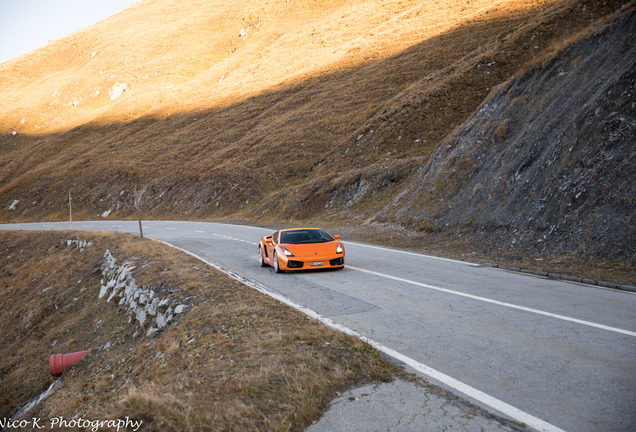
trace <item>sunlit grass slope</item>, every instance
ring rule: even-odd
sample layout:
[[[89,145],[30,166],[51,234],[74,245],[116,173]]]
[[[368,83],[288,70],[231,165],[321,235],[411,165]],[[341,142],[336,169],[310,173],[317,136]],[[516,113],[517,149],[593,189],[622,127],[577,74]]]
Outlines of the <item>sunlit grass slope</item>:
[[[517,16],[543,2],[523,0],[503,1],[481,0],[471,2],[452,0],[440,2],[417,1],[357,0],[295,2],[275,1],[202,1],[180,2],[164,0],[150,0],[140,2],[116,16],[2,65],[3,79],[0,89],[4,102],[2,113],[2,132],[46,132],[64,130],[94,119],[101,124],[127,120],[148,113],[160,116],[181,112],[222,107],[286,84],[296,83],[378,62],[424,41],[453,29],[488,19]],[[126,90],[114,99],[118,87]]]

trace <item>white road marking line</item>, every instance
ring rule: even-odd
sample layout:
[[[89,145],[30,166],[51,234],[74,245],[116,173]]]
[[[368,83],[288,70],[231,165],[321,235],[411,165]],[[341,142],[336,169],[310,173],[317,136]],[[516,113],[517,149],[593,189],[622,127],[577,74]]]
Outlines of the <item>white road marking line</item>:
[[[508,303],[449,289],[439,287],[410,280],[377,272],[359,268],[348,265],[349,269],[354,270],[397,281],[442,292],[460,296],[484,302],[498,305],[546,316],[592,327],[626,335],[636,337],[636,332],[613,327],[552,313],[540,310]]]
[[[389,348],[379,344],[363,336],[359,336],[360,339],[368,343],[379,351],[403,362],[419,372],[436,380],[441,382],[455,390],[488,406],[538,431],[545,432],[566,432],[561,429],[543,420],[521,410],[500,400],[462,382]]]
[[[194,231],[197,233],[205,233],[205,231],[197,230]]]
[[[262,231],[267,231],[271,232],[272,230],[271,228],[251,226],[250,225],[230,224],[225,223],[205,222],[180,221],[179,221],[155,221],[158,222],[167,222],[177,224],[202,224],[213,227],[220,225],[241,228],[245,228]]]
[[[161,240],[154,240],[181,251],[224,273],[230,277],[291,307],[298,310],[332,328],[358,338],[372,346],[376,349],[407,364],[419,372],[432,378],[471,398],[500,412],[541,432],[566,432],[561,429],[549,423],[489,395],[451,377],[414,360],[394,350],[376,342],[309,309],[290,300],[283,295],[269,291],[267,287],[255,281],[252,281],[238,275],[191,252]]]
[[[169,230],[177,230],[177,228],[171,227],[167,227],[164,229]]]
[[[257,245],[259,244],[251,241],[241,239],[234,237],[224,235],[216,233],[212,233],[212,235],[219,237],[225,238],[230,240],[237,241],[245,243],[252,245]]]
[[[481,265],[474,263],[453,259],[435,256],[414,252],[377,246],[361,243],[346,241],[345,244],[351,244],[362,247],[390,252],[398,253],[408,255],[428,258],[443,261],[455,263],[462,264],[475,267],[479,267]]]

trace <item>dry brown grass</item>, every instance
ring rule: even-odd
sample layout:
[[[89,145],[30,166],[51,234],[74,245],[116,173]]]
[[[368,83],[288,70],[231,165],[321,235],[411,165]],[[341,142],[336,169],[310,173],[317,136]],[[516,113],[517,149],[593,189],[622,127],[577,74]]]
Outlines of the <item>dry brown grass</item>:
[[[494,87],[514,74],[523,64],[613,10],[614,6],[593,1],[573,0],[446,1],[439,3],[381,0],[369,1],[264,2],[242,1],[223,4],[199,1],[177,6],[168,0],[147,1],[104,22],[0,66],[4,79],[0,85],[4,105],[0,117],[0,203],[0,220],[58,219],[64,213],[69,188],[75,192],[77,209],[91,219],[110,209],[112,217],[128,217],[133,186],[150,188],[145,196],[150,217],[204,218],[230,215],[260,217],[263,201],[271,208],[292,199],[298,188],[337,172],[341,175],[376,164],[407,163],[418,166],[450,131],[463,122]],[[130,85],[123,96],[111,102],[107,92],[118,82]],[[298,217],[302,209],[287,205],[278,207],[277,216]],[[6,210],[15,198],[21,200],[14,211]]]
[[[63,386],[28,415],[45,419],[61,416],[68,419],[77,414],[90,419],[122,418],[126,416],[144,421],[144,430],[301,430],[316,419],[337,391],[357,383],[373,380],[389,380],[396,370],[382,360],[377,352],[358,340],[333,331],[295,311],[206,267],[199,261],[162,245],[128,236],[79,234],[96,243],[82,251],[62,244],[66,239],[78,237],[77,232],[43,233],[1,233],[0,238],[0,300],[7,309],[3,320],[0,353],[0,416],[9,417],[25,402],[48,387],[52,380],[48,371],[49,354],[93,349],[78,365],[65,373]],[[127,315],[115,305],[96,298],[100,287],[98,266],[107,247],[120,263],[128,259],[136,265],[135,275],[138,285],[149,284],[156,290],[167,293],[193,305],[177,324],[153,337],[135,336],[136,326],[127,323]]]

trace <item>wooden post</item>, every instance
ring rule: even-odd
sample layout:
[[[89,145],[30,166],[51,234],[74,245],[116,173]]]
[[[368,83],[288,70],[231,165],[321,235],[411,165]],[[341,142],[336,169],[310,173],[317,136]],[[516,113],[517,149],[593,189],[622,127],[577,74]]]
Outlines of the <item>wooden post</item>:
[[[69,212],[70,226],[70,230],[73,230],[72,223],[72,203],[71,192],[69,189]]]
[[[142,189],[141,191],[138,191],[136,185],[134,188],[134,201],[135,209],[137,214],[138,220],[139,225],[140,237],[143,238],[143,233],[141,217],[141,198],[146,189]]]

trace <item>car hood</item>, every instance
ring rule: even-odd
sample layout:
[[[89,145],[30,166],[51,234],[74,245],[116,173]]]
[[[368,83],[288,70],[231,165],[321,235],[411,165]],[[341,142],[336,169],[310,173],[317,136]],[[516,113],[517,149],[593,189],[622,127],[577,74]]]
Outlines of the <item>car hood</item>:
[[[322,243],[298,244],[281,244],[298,258],[307,258],[336,255],[337,244],[341,242],[335,241],[328,242]]]

